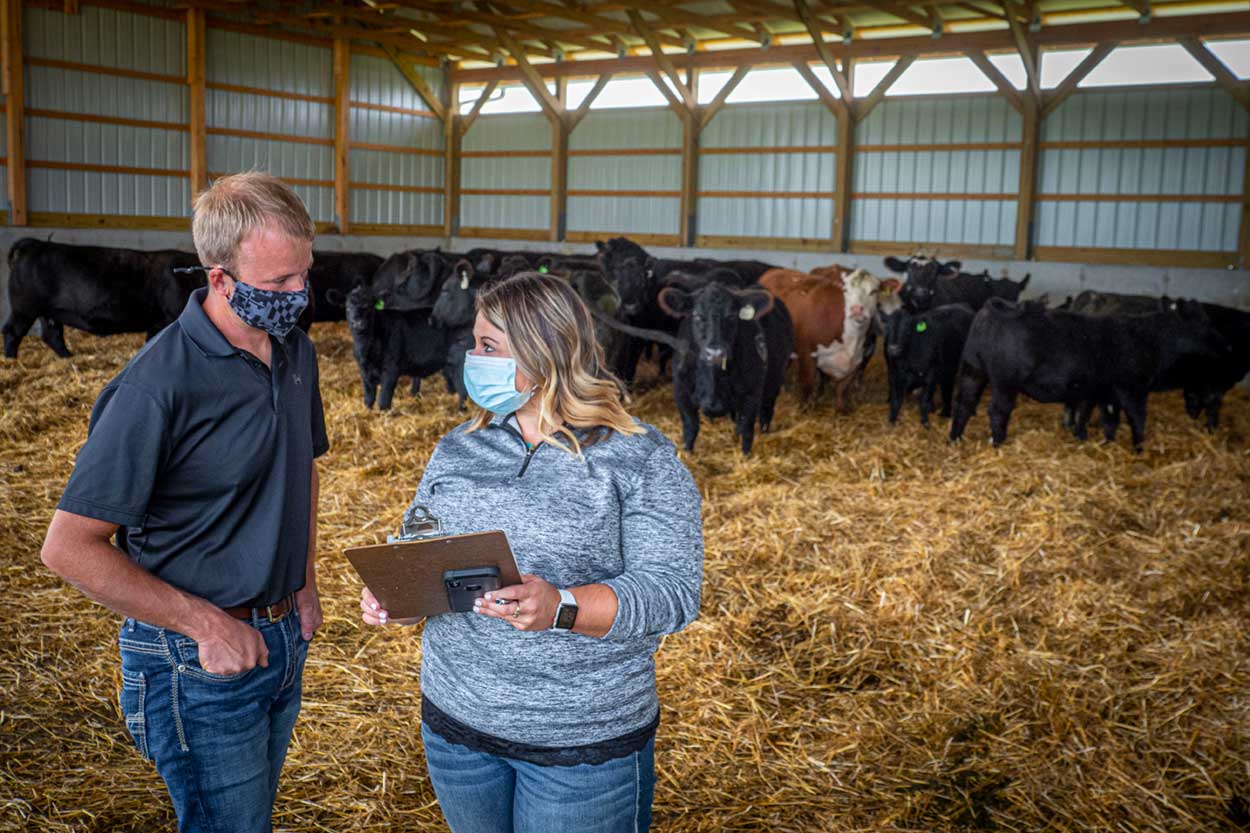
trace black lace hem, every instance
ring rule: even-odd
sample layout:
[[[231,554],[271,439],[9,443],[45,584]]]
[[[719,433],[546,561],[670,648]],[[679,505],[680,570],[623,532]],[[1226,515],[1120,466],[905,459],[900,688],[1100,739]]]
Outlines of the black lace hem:
[[[641,751],[654,736],[659,724],[659,712],[647,726],[621,736],[591,744],[563,748],[532,745],[510,741],[475,730],[444,713],[427,698],[422,696],[421,718],[426,727],[447,741],[482,753],[524,761],[542,766],[572,766],[586,764],[600,764]]]

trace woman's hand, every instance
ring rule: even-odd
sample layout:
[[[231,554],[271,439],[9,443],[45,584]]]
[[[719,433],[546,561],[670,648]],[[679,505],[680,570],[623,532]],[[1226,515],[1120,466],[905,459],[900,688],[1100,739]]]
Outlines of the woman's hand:
[[[518,630],[539,631],[551,628],[560,599],[559,591],[551,584],[538,576],[527,574],[522,576],[522,584],[511,586],[488,592],[484,598],[475,601],[473,611],[504,620]]]
[[[424,617],[419,617],[395,619],[391,619],[387,611],[381,608],[376,598],[368,588],[364,587],[361,594],[362,619],[366,624],[375,626],[391,624],[414,625],[423,621]]]

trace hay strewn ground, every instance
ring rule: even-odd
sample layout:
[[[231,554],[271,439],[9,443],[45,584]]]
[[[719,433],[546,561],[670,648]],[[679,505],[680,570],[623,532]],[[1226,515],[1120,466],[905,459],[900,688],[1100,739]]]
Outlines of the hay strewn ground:
[[[1208,437],[1184,416],[1177,394],[1153,398],[1145,455],[1130,454],[1126,429],[1118,446],[1080,445],[1060,433],[1058,409],[1025,404],[1013,420],[1009,445],[992,450],[982,409],[962,446],[951,448],[939,426],[926,434],[910,409],[897,429],[886,425],[883,370],[875,363],[859,410],[843,418],[827,404],[803,414],[787,394],[779,404],[776,433],[760,438],[752,459],[741,460],[726,422],[705,428],[697,454],[684,456],[705,494],[707,569],[702,620],[666,642],[659,659],[664,716],[658,739],[657,831],[1227,830],[1250,825],[1250,406],[1245,390],[1232,394],[1220,433]],[[71,332],[76,358],[63,363],[30,339],[19,362],[0,363],[0,598],[6,625],[0,633],[0,830],[171,830],[172,815],[156,773],[133,751],[117,713],[116,618],[45,572],[36,553],[81,439],[95,394],[142,342],[136,337],[96,339]],[[419,402],[403,394],[389,416],[363,411],[345,327],[320,325],[316,333],[333,448],[322,469],[321,574],[327,623],[309,661],[304,706],[275,813],[281,829],[338,831],[444,829],[424,771],[419,740],[416,642],[412,630],[365,630],[356,619],[358,583],[340,553],[345,546],[378,540],[396,524],[435,440],[461,419],[436,379]],[[662,386],[642,396],[635,411],[674,437],[681,435],[670,391]]]

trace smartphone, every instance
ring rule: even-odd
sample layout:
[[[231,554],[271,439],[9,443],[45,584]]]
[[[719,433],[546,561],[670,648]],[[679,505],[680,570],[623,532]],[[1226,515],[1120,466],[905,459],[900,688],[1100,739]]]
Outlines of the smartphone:
[[[443,579],[448,595],[448,601],[451,612],[471,612],[475,600],[484,596],[486,592],[499,589],[499,568],[491,566],[484,566],[475,568],[448,570],[443,573]]]

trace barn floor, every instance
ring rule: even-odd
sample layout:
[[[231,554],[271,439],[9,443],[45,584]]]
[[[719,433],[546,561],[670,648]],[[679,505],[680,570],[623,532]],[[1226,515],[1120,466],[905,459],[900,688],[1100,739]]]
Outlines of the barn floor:
[[[885,423],[884,369],[877,359],[854,415],[839,416],[828,402],[803,413],[787,393],[779,404],[775,432],[758,439],[753,457],[743,461],[725,421],[705,428],[695,455],[683,455],[705,495],[706,579],[702,617],[692,628],[667,640],[658,658],[664,714],[657,743],[656,827],[660,831],[1224,830],[1250,826],[1250,396],[1242,389],[1229,396],[1221,431],[1209,437],[1184,415],[1178,393],[1153,398],[1145,454],[1131,454],[1125,427],[1117,445],[1079,444],[1061,432],[1057,407],[1022,404],[1003,449],[989,448],[984,403],[961,446],[947,445],[942,421],[925,433],[911,405],[896,428]],[[75,358],[60,362],[36,339],[25,342],[21,359],[0,364],[0,537],[7,553],[0,567],[0,830],[172,831],[172,814],[155,771],[132,749],[117,710],[116,618],[42,569],[37,552],[99,390],[141,344],[139,337],[99,339],[70,332]],[[315,330],[333,451],[323,460],[320,575],[326,624],[308,660],[304,704],[275,811],[279,830],[334,831],[444,829],[423,767],[418,728],[418,643],[409,629],[366,630],[356,617],[359,584],[340,551],[348,545],[377,542],[396,525],[436,439],[462,419],[437,378],[420,402],[400,394],[390,415],[364,411],[346,327],[340,323]],[[643,394],[634,412],[676,438],[681,431],[668,388]]]

